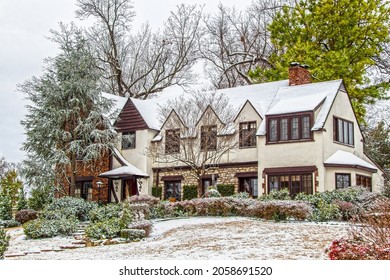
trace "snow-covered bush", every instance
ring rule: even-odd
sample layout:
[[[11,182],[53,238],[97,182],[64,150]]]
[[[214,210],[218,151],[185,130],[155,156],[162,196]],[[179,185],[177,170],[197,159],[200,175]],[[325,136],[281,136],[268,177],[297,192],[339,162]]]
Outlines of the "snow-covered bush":
[[[138,221],[140,222],[135,222],[128,225],[129,230],[130,229],[134,229],[143,230],[145,235],[143,236],[146,237],[150,236],[151,231],[153,226],[151,222],[147,221]]]
[[[250,197],[249,194],[250,193],[244,192],[239,192],[237,193],[232,196],[233,198],[244,199],[248,199]]]
[[[135,195],[128,198],[128,202],[131,204],[138,203],[145,203],[149,205],[150,207],[154,205],[157,205],[160,201],[160,199],[153,196],[151,196],[144,194],[140,194],[142,195]]]
[[[4,231],[0,226],[0,259],[2,259],[4,258],[4,254],[8,247],[9,243],[9,239],[10,237],[6,235],[5,229]]]
[[[0,227],[7,228],[17,227],[20,226],[20,223],[17,221],[13,219],[9,219],[11,220],[0,220]]]
[[[27,237],[34,239],[41,238],[45,238],[52,237],[58,235],[69,235],[77,230],[78,222],[76,218],[69,219],[61,218],[62,219],[52,220],[41,219],[33,220],[28,222],[23,225],[24,231]]]
[[[321,222],[331,220],[336,220],[341,218],[341,214],[339,210],[338,205],[334,203],[330,203],[323,199],[320,199],[317,203],[316,207],[314,209],[313,213],[311,217],[312,220]]]
[[[205,198],[210,198],[221,197],[221,195],[217,189],[213,188],[208,188],[210,189],[206,191],[204,195]]]
[[[246,216],[255,217],[264,219],[269,220],[273,220],[277,221],[290,219],[291,218],[297,220],[304,220],[309,218],[311,214],[312,210],[309,204],[303,202],[289,201],[283,201],[274,200],[270,201],[257,201],[251,205],[246,209],[247,213]]]
[[[87,237],[97,239],[102,239],[118,237],[121,231],[120,220],[119,218],[112,218],[107,220],[94,223],[91,224],[86,228],[85,233]]]
[[[53,202],[46,206],[44,210],[45,215],[53,214],[53,212],[57,212],[59,211],[67,218],[74,216],[80,220],[84,221],[88,220],[89,216],[88,215],[91,210],[98,207],[97,203],[93,202],[86,201],[82,198],[66,197],[62,197],[64,198],[54,199]]]
[[[38,212],[34,210],[30,209],[22,209],[24,210],[20,210],[15,213],[15,220],[22,224],[31,220],[37,219],[38,217]]]
[[[106,205],[100,206],[93,209],[89,212],[89,219],[93,222],[95,222],[107,220],[113,218],[119,218],[123,208],[123,204],[116,204],[112,203]]]
[[[263,201],[276,200],[291,200],[291,197],[288,189],[284,188],[285,189],[278,190],[274,190],[270,192],[270,193],[266,195],[262,195],[262,196],[258,198]]]
[[[130,241],[140,240],[141,239],[147,236],[145,230],[141,229],[122,229],[120,233],[120,237],[124,238]]]
[[[6,194],[0,194],[0,220],[10,220],[13,218],[12,215],[12,200],[10,196]]]

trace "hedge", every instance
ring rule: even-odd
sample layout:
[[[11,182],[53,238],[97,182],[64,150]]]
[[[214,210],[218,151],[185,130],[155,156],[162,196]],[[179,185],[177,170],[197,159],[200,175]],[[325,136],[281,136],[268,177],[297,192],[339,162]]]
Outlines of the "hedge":
[[[196,185],[184,185],[183,188],[183,200],[190,200],[198,197],[198,186]]]
[[[152,196],[156,197],[161,199],[162,197],[162,187],[158,187],[154,186],[153,188],[152,186]]]
[[[222,196],[230,196],[234,195],[234,192],[235,188],[233,184],[219,184],[218,183],[217,188],[219,192]]]

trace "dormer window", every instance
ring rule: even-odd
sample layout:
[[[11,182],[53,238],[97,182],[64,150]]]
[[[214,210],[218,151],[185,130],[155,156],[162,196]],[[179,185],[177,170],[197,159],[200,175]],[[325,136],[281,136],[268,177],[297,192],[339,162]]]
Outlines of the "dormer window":
[[[201,149],[202,151],[215,150],[216,150],[217,146],[217,126],[215,125],[209,125],[207,126],[201,126],[201,144],[200,142]]]
[[[255,147],[256,145],[256,132],[257,126],[256,128],[256,123],[255,121],[253,122],[243,122],[239,124],[239,146],[242,147]]]
[[[267,117],[268,130],[267,137],[267,142],[270,143],[289,142],[307,140],[312,140],[311,125],[311,114],[299,114],[301,115],[277,116]]]
[[[166,130],[165,135],[165,153],[167,154],[171,154],[180,153],[180,129],[169,129],[171,130]]]

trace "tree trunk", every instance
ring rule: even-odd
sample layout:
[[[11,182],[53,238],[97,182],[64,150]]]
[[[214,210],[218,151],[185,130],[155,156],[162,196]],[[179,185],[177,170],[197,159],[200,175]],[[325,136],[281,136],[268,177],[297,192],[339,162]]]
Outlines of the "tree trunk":
[[[73,154],[71,157],[71,174],[70,187],[70,191],[69,195],[73,197],[75,196],[76,180],[76,174],[77,176],[76,169],[76,156]]]
[[[202,181],[201,177],[199,177],[198,182],[198,198],[201,198],[203,195],[203,190]]]

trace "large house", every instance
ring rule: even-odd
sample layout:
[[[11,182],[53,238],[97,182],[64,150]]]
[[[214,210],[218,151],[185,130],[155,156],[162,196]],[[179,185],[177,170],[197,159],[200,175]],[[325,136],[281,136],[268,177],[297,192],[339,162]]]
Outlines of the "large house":
[[[290,66],[288,80],[217,90],[217,93],[226,97],[235,116],[231,123],[226,123],[211,106],[207,107],[192,128],[180,121],[185,116],[181,116],[173,109],[163,120],[158,112],[161,106],[169,107],[172,100],[181,96],[181,88],[171,88],[151,99],[143,100],[106,95],[115,101],[119,113],[115,125],[122,139],[113,153],[105,158],[98,169],[84,168],[78,179],[76,193],[84,198],[112,202],[117,202],[140,192],[150,194],[153,186],[163,187],[163,199],[171,198],[182,199],[182,186],[203,184],[199,191],[200,196],[210,185],[227,184],[235,185],[235,192],[248,192],[254,197],[284,188],[288,189],[293,196],[300,192],[311,194],[351,186],[362,185],[373,191],[379,192],[383,184],[383,172],[364,152],[363,145],[364,139],[342,80],[313,83],[307,67],[295,63]],[[184,143],[188,138],[199,147],[199,153],[205,153],[202,146],[209,140],[209,150],[218,150],[217,143],[230,139],[231,145],[215,160],[206,165],[200,179],[196,178],[192,169],[189,165],[175,159],[175,154],[186,153]],[[157,152],[153,157],[150,152],[154,149],[163,151],[160,155],[170,156],[171,160],[159,160]]]

